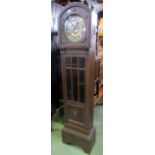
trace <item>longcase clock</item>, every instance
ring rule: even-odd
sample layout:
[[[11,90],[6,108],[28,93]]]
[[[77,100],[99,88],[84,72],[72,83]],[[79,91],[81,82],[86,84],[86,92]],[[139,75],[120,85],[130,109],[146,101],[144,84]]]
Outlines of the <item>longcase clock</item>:
[[[77,145],[83,148],[85,152],[90,152],[95,142],[95,138],[96,132],[93,126],[93,112],[94,106],[93,108],[94,98],[94,92],[95,84],[94,86],[95,70],[95,64],[96,42],[96,30],[97,16],[87,5],[78,2],[74,2],[67,5],[62,12],[59,17],[59,34],[58,32],[59,40],[59,45],[61,52],[61,67],[62,75],[63,91],[64,111],[65,125],[62,131],[62,139],[64,143],[69,143]]]

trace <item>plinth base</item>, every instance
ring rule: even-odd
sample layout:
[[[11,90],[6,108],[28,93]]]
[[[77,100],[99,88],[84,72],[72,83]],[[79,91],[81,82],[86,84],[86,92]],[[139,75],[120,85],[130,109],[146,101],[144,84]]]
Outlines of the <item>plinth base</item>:
[[[82,148],[86,153],[90,153],[95,142],[96,132],[95,128],[92,128],[91,132],[88,135],[80,132],[78,131],[73,130],[69,128],[64,127],[62,130],[62,140],[64,143],[73,144],[78,146]]]

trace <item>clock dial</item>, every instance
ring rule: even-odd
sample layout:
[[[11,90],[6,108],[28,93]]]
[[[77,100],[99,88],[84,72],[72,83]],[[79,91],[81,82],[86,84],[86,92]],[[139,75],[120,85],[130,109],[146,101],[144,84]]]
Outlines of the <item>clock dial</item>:
[[[83,37],[85,34],[86,30],[86,26],[84,21],[82,17],[81,19],[81,17],[76,15],[71,15],[73,16],[69,16],[66,20],[64,24],[64,33],[66,37],[69,41],[76,42],[80,41]]]

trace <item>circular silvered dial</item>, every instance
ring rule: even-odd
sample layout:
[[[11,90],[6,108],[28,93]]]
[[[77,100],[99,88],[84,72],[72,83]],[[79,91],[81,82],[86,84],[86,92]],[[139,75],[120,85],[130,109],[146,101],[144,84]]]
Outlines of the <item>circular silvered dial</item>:
[[[80,16],[76,15],[72,15],[70,16],[66,19],[66,20],[64,24],[64,33],[66,37],[69,41],[76,42],[80,41],[83,37],[85,35],[86,29],[85,21]]]

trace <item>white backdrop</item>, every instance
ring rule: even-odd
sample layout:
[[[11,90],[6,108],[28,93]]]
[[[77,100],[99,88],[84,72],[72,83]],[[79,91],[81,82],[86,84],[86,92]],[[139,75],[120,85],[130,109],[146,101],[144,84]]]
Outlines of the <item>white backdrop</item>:
[[[51,88],[50,79],[51,75],[50,71],[51,63],[50,65],[51,53],[50,47],[51,41],[50,39],[51,35],[51,2],[44,0],[28,0],[24,1],[16,0],[9,0],[5,1],[0,1],[0,155],[9,155],[13,154],[18,155],[46,155],[51,154],[51,135],[50,131],[51,117],[50,113],[51,109],[50,106]]]

